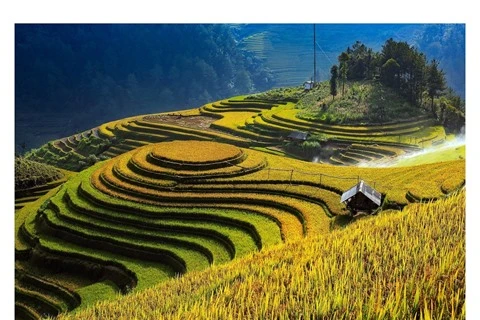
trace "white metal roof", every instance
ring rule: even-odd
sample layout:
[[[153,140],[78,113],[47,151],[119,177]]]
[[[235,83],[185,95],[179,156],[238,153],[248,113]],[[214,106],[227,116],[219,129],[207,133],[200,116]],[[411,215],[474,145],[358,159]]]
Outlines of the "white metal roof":
[[[363,194],[373,202],[379,206],[380,206],[381,202],[381,194],[377,191],[368,185],[362,180],[360,182],[342,194],[340,202],[345,202],[359,192]]]

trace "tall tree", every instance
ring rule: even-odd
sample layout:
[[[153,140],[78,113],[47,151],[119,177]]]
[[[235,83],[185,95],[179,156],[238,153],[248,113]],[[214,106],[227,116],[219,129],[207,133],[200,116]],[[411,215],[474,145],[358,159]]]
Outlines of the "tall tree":
[[[399,73],[400,67],[399,63],[393,58],[389,58],[382,66],[381,71],[381,79],[384,84],[391,87],[398,88],[399,78]]]
[[[332,96],[332,100],[334,100],[334,99],[337,94],[337,85],[338,73],[338,69],[337,65],[333,65],[330,71],[331,75],[330,82],[330,93]]]
[[[348,67],[348,62],[350,58],[347,52],[342,52],[338,58],[339,63],[340,67],[340,73],[342,81],[342,96],[345,92],[345,84],[347,79]]]
[[[434,98],[439,96],[442,91],[446,89],[446,84],[445,75],[443,70],[439,69],[437,60],[433,59],[427,68],[427,89],[428,95],[431,99],[431,108],[432,114],[436,116],[434,104]]]

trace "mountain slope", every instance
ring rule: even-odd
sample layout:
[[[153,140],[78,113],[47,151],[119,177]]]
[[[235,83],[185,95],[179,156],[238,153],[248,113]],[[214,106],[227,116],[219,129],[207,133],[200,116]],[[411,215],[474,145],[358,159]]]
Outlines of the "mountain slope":
[[[365,219],[345,229],[271,249],[211,270],[186,276],[112,302],[103,302],[85,311],[60,317],[60,319],[131,319],[135,318],[176,319],[234,319],[243,318],[296,319],[324,318],[331,319],[353,319],[408,318],[433,319],[448,318],[465,319],[465,193],[462,192],[447,199],[432,203],[407,207],[403,212],[385,213],[378,217]]]
[[[405,41],[416,47],[430,58],[440,60],[440,67],[446,72],[448,83],[461,97],[465,98],[465,24],[316,24],[317,73],[317,80],[329,80],[331,66],[337,63],[337,58],[348,46],[352,46],[356,41],[360,41],[375,51],[379,51],[387,39],[392,38],[396,41]],[[276,81],[274,86],[296,86],[313,77],[313,24],[248,24],[246,25],[234,25],[233,27],[240,41],[240,47],[256,54],[273,73]]]

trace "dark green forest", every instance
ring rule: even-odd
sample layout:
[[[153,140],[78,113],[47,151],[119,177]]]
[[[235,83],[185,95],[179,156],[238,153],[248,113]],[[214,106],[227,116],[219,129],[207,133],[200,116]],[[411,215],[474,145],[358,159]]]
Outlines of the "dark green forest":
[[[381,51],[376,52],[359,41],[349,47],[338,56],[338,65],[331,66],[330,93],[334,99],[339,91],[343,94],[346,81],[363,80],[377,80],[382,84],[393,89],[400,95],[407,99],[412,105],[428,109],[434,117],[447,127],[457,131],[464,126],[465,118],[465,102],[452,88],[448,87],[445,71],[439,67],[439,62],[435,59],[429,60],[425,54],[406,42],[396,41],[390,38],[383,45]],[[380,115],[384,112],[383,107],[379,106],[377,111]]]
[[[79,109],[86,113],[93,112],[98,116],[114,114],[118,117],[169,108],[174,109],[197,106],[202,103],[255,90],[264,90],[271,87],[272,75],[264,68],[259,60],[236,48],[235,41],[229,27],[221,24],[201,25],[196,24],[154,25],[21,25],[16,25],[15,65],[17,80],[15,84],[17,112],[42,110],[46,112]]]

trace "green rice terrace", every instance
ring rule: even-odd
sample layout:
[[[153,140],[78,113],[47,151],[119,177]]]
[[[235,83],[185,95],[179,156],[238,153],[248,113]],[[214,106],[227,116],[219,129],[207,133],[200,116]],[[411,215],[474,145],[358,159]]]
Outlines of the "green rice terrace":
[[[63,175],[54,175],[30,188],[16,186],[15,221],[15,309],[19,318],[36,319],[84,309],[99,301],[117,298],[119,293],[137,292],[178,276],[202,271],[283,243],[292,243],[303,238],[327,234],[333,229],[355,220],[340,201],[341,194],[363,179],[382,194],[381,209],[399,210],[412,204],[444,199],[465,185],[465,161],[461,157],[409,167],[378,167],[402,156],[444,144],[455,137],[426,112],[413,111],[381,123],[355,117],[357,122],[325,120],[324,114],[335,114],[335,105],[329,105],[321,84],[310,93],[300,88],[278,89],[256,95],[235,97],[206,104],[197,109],[132,117],[109,122],[80,134],[53,141],[27,154],[24,159],[46,163],[62,168]],[[309,133],[304,141],[291,140],[288,135],[296,131]],[[317,109],[310,102],[313,94],[320,105]],[[362,103],[360,107],[369,112],[368,103]]]
[[[80,171],[98,161],[107,159],[150,143],[174,140],[202,140],[224,142],[243,147],[252,147],[276,154],[287,154],[307,160],[338,165],[352,165],[387,162],[392,158],[441,144],[453,137],[428,113],[410,105],[387,88],[367,81],[351,84],[345,94],[346,98],[339,97],[334,102],[325,90],[326,82],[305,93],[302,88],[278,89],[251,96],[241,96],[210,103],[196,109],[171,113],[138,116],[110,122],[83,133],[51,142],[27,154],[26,158],[59,166],[68,170]],[[294,131],[306,132],[311,136],[310,152],[302,152],[306,144],[296,146],[285,142],[288,135]],[[381,100],[393,107],[383,114],[381,124],[376,107]],[[350,108],[349,114],[337,103],[343,101],[350,105],[355,101],[356,105]]]

